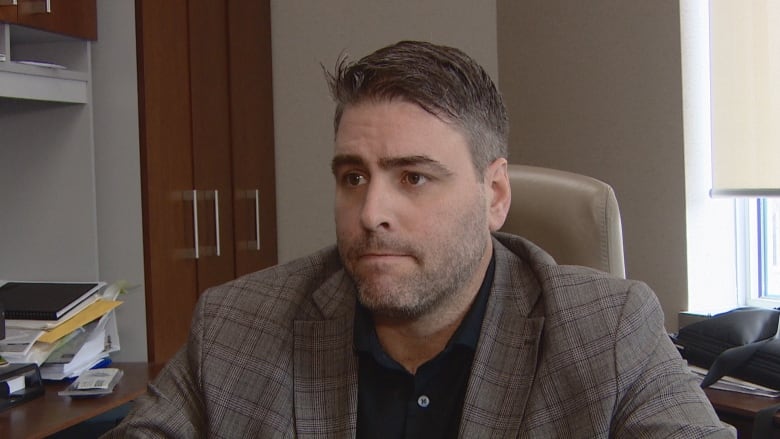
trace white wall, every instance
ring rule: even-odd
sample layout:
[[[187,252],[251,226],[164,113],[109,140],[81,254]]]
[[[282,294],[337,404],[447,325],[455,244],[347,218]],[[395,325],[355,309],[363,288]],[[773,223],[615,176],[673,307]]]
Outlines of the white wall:
[[[330,165],[333,138],[332,117],[334,107],[330,99],[320,64],[332,69],[339,54],[346,53],[355,60],[376,49],[403,39],[420,39],[459,47],[474,57],[496,78],[497,74],[497,56],[495,0],[410,0],[389,2],[380,0],[338,0],[323,2],[296,0],[272,1],[272,25],[278,228],[280,263],[335,242],[335,228],[333,220],[333,187]]]
[[[121,297],[123,303],[117,310],[121,349],[113,358],[118,361],[146,361],[147,357],[144,285],[144,274],[139,143],[134,0],[98,0],[98,40],[92,44],[94,130],[97,225],[100,279],[109,282],[124,280],[134,287]]]
[[[93,145],[91,141],[92,122],[90,104],[63,104],[0,98],[0,279],[15,280],[96,281],[98,272],[94,186]]]
[[[656,291],[666,315],[668,330],[676,329],[678,311],[687,309],[686,208],[681,76],[679,4],[677,0],[642,0],[626,2],[595,0],[584,2],[573,0],[497,0],[500,86],[506,98],[512,124],[510,161],[552,167],[587,174],[610,183],[615,189],[622,212],[627,276],[647,282]]]
[[[687,260],[688,276],[688,310],[700,313],[716,313],[730,309],[740,304],[736,266],[737,243],[736,236],[735,200],[727,197],[713,198],[708,195],[712,185],[711,162],[709,56],[709,22],[708,3],[697,0],[681,0],[681,19],[683,103],[685,125],[686,215],[688,254]]]

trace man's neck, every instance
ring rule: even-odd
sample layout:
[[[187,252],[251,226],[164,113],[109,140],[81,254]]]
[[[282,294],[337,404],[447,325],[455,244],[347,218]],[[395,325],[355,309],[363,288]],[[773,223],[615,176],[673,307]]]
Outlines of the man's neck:
[[[384,351],[413,375],[419,367],[442,352],[468,312],[478,293],[491,258],[487,257],[476,271],[472,279],[458,291],[454,292],[446,302],[429,313],[411,320],[386,317],[374,314],[373,318],[377,336]]]
[[[442,322],[435,326],[430,326],[427,321],[424,325],[415,324],[420,322],[402,324],[386,321],[381,318],[374,318],[377,336],[384,351],[413,375],[420,366],[433,358],[445,348],[447,343],[457,329],[465,314],[465,310],[462,316],[447,323]]]

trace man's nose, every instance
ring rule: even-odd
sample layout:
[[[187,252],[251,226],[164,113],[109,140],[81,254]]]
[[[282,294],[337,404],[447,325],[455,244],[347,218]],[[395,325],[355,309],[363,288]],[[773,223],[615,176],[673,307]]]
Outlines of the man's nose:
[[[367,186],[360,214],[361,224],[365,229],[373,231],[390,228],[392,215],[392,194],[386,183],[379,180],[372,180]]]

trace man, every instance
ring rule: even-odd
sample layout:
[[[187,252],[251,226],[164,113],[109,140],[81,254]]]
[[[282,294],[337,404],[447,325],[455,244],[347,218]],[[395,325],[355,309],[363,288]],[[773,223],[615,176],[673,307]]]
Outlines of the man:
[[[197,306],[189,342],[173,359],[113,435],[117,437],[453,437],[734,437],[734,431],[722,425],[667,337],[658,301],[646,285],[583,268],[556,265],[549,255],[522,238],[496,232],[504,222],[511,199],[507,170],[507,116],[496,87],[481,67],[457,49],[418,42],[402,42],[379,50],[352,64],[342,60],[328,81],[336,102],[334,171],[337,247],[239,279],[205,293]]]

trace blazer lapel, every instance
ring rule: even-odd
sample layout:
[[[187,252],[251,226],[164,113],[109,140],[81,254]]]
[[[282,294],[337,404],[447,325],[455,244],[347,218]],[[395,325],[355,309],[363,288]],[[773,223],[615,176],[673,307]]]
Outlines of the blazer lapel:
[[[460,437],[516,437],[519,433],[537,368],[537,360],[544,320],[540,300],[540,286],[528,266],[498,243],[496,247],[496,273],[473,364],[462,415],[460,429]]]
[[[324,318],[320,319],[294,321],[294,381],[296,430],[298,437],[354,437],[356,430],[357,408],[357,361],[353,347],[354,294],[352,285],[342,271],[326,281],[313,297]]]

